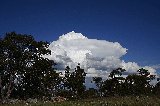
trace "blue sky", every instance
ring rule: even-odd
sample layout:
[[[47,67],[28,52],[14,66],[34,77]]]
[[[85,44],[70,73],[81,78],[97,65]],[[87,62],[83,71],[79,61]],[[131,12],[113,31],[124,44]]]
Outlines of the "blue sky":
[[[118,42],[124,47],[128,49],[127,54],[122,58],[127,61],[132,61],[136,62],[141,65],[153,65],[160,64],[160,17],[160,0],[0,0],[0,35],[3,36],[7,32],[16,31],[17,33],[30,34],[34,36],[36,40],[52,41],[57,40],[60,35],[73,31],[81,33],[89,38],[97,39],[101,39],[114,42]]]

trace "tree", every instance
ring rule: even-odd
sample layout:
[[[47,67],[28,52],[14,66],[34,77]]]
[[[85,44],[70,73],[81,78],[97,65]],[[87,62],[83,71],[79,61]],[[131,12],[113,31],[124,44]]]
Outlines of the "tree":
[[[108,79],[102,82],[101,88],[101,92],[102,91],[104,96],[113,95],[122,95],[123,93],[122,92],[123,88],[123,84],[124,78],[120,76],[122,75],[122,74],[125,70],[126,69],[118,68],[112,71],[111,72],[109,75],[109,77],[112,79]]]
[[[64,83],[64,87],[67,88],[66,90],[72,91],[73,95],[73,96],[78,97],[82,97],[83,94],[85,90],[85,84],[84,86],[86,73],[83,71],[85,70],[80,68],[80,64],[78,64],[77,68],[75,68],[74,72],[70,72],[70,70],[69,66],[66,67],[65,72]]]
[[[101,88],[100,87],[102,81],[102,77],[93,77],[93,81],[94,81],[97,87],[97,88]]]
[[[145,84],[148,84],[145,77],[143,77],[139,75],[133,74],[134,75],[129,75],[127,76],[125,81],[126,81],[127,88],[126,92],[130,95],[135,95],[144,94],[145,92],[145,86],[148,86]]]
[[[153,90],[153,94],[159,97],[160,97],[160,82],[159,82],[154,86]]]
[[[98,89],[99,95],[102,96],[101,88],[102,84],[102,77],[93,77],[93,81],[94,81]]]
[[[140,69],[136,72],[139,72],[140,75],[146,77],[151,74],[149,72],[149,71],[143,68]]]
[[[43,93],[41,92],[48,88],[49,85],[47,83],[50,77],[53,77],[52,81],[49,82],[56,81],[58,77],[59,76],[55,73],[53,65],[54,67],[54,62],[48,59],[43,57],[43,55],[48,55],[51,53],[49,49],[47,49],[48,45],[48,43],[46,42],[33,40],[35,39],[30,35],[23,34],[18,34],[14,32],[10,32],[12,33],[6,33],[5,37],[4,38],[0,40],[0,92],[1,90],[0,95],[2,100],[6,100],[11,96],[16,97],[14,96],[25,97],[32,97]],[[46,89],[46,84],[47,84],[47,88]]]
[[[125,81],[126,85],[126,92],[129,94],[137,95],[146,94],[150,94],[152,90],[152,86],[148,83],[155,78],[155,75],[150,75],[149,71],[145,69],[142,68],[137,71],[138,72],[138,76],[137,74],[129,75],[127,76]]]
[[[71,89],[71,85],[69,84],[71,84],[69,79],[70,79],[71,76],[69,75],[71,74],[69,66],[68,65],[65,69],[65,77],[63,78],[64,86],[63,84],[64,88],[65,89]],[[66,87],[67,87],[68,88],[66,88]]]
[[[121,76],[124,71],[125,71],[127,70],[120,68],[118,68],[112,71],[111,72],[109,76],[110,77],[113,79],[114,78],[119,78],[115,76]]]
[[[85,70],[80,68],[80,63],[77,67],[77,69],[75,69],[75,79],[77,80],[75,80],[77,84],[76,85],[74,89],[76,90],[77,95],[81,95],[85,90],[85,84],[84,86],[86,73],[83,71]]]

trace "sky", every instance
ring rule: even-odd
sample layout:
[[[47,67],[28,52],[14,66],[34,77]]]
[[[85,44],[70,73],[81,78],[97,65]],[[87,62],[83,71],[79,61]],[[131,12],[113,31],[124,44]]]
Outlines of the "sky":
[[[132,61],[137,63],[142,66],[152,66],[158,69],[160,65],[160,29],[160,0],[0,0],[0,37],[4,36],[6,32],[14,31],[18,33],[26,34],[30,34],[34,36],[36,40],[40,40],[52,42],[58,40],[60,35],[73,31],[81,33],[85,36],[90,39],[106,40],[112,42],[117,42],[123,47],[128,49],[126,55],[119,57],[128,62]]]

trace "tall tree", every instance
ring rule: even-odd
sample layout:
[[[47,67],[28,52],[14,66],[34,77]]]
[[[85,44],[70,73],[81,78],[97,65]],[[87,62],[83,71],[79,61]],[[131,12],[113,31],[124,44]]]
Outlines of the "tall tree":
[[[80,68],[80,63],[77,67],[77,69],[75,69],[75,79],[77,80],[75,80],[77,84],[76,84],[74,89],[76,90],[77,95],[82,95],[84,93],[85,89],[85,84],[84,86],[85,80],[85,78],[86,74],[84,70],[85,69]]]
[[[68,87],[66,88],[73,92],[74,96],[79,97],[81,97],[85,90],[85,84],[84,86],[85,80],[85,78],[86,74],[84,70],[85,69],[80,68],[80,64],[78,64],[77,68],[75,68],[74,72],[70,72],[70,68],[67,66],[65,70],[66,70],[65,72],[65,76],[64,80],[65,78],[64,83],[65,85],[63,86]]]
[[[46,76],[48,79],[48,76],[52,76],[55,80],[58,76],[55,72],[53,67],[54,63],[54,62],[46,58],[43,58],[43,55],[48,55],[51,53],[49,49],[47,49],[49,43],[41,41],[37,41],[30,35],[23,34],[18,34],[14,32],[10,32],[12,33],[6,33],[5,37],[0,40],[0,92],[1,90],[0,95],[2,100],[8,99],[12,93],[12,96],[33,96],[38,95],[45,87],[44,80],[45,82]]]
[[[98,90],[97,90],[100,96],[102,96],[101,88],[102,86],[102,77],[93,77],[93,80],[96,85]]]

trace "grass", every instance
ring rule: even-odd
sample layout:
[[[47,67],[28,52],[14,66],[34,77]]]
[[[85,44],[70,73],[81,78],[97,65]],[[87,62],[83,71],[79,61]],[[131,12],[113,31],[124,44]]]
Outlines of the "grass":
[[[73,101],[66,101],[58,103],[45,103],[39,102],[35,104],[28,104],[28,106],[160,106],[160,98],[154,97],[143,96],[141,97],[135,97],[132,96],[128,97],[114,97],[102,98],[88,99]],[[23,104],[25,103],[21,104],[12,104],[0,105],[3,106],[27,106],[27,104]]]

